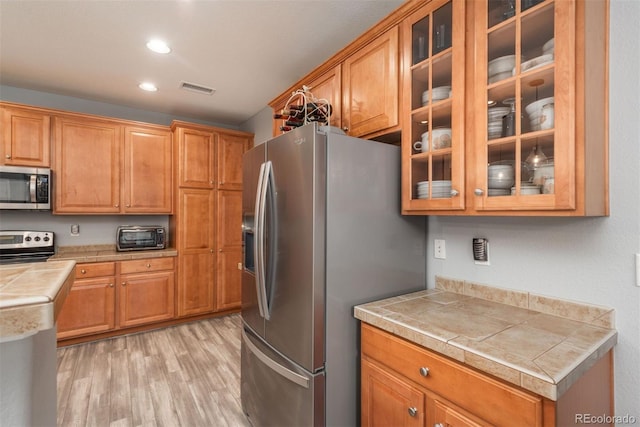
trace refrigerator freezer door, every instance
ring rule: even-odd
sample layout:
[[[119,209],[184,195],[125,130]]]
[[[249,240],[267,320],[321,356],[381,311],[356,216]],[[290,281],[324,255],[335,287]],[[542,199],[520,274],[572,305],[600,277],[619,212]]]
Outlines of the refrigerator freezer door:
[[[326,179],[325,136],[317,133],[315,126],[304,126],[272,140],[267,143],[267,160],[272,164],[272,206],[267,205],[266,213],[272,220],[270,225],[267,220],[267,234],[275,237],[270,255],[271,259],[267,264],[268,300],[270,319],[265,322],[265,340],[280,353],[310,372],[315,372],[324,366],[325,229],[325,191]],[[269,232],[276,227],[277,233]]]
[[[243,189],[242,202],[243,222],[242,226],[243,232],[243,244],[244,268],[242,272],[242,318],[247,325],[260,336],[264,336],[264,319],[260,314],[257,291],[255,242],[256,238],[255,232],[256,222],[255,213],[259,179],[259,173],[266,160],[266,144],[261,144],[245,153],[243,159]]]
[[[248,330],[244,330],[242,334],[241,368],[243,374],[241,380],[241,397],[243,410],[254,426],[324,426],[324,377],[323,373],[312,375],[276,353]]]

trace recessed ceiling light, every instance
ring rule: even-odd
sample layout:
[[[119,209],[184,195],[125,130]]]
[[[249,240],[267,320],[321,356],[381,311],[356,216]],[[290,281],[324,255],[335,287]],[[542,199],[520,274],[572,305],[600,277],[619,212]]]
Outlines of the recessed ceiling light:
[[[144,82],[139,84],[139,88],[146,91],[153,92],[157,91],[159,89],[152,83],[148,82]]]
[[[157,53],[166,54],[170,52],[171,50],[165,42],[161,40],[157,39],[151,39],[146,45],[149,49]]]

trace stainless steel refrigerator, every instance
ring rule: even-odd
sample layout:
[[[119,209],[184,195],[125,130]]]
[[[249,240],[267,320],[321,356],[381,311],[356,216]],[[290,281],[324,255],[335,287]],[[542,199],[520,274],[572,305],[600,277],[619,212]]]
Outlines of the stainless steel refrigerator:
[[[298,128],[255,147],[243,156],[243,221],[244,267],[242,278],[242,312],[241,391],[242,407],[254,426],[355,426],[359,424],[359,334],[357,321],[353,316],[353,307],[361,303],[426,288],[426,223],[423,217],[404,217],[400,215],[400,154],[397,146],[345,136],[340,130],[312,123]]]

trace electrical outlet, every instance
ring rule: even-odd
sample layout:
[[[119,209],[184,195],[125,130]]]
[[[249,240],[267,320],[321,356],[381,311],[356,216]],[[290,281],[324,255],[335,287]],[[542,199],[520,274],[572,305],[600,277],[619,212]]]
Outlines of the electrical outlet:
[[[70,232],[71,236],[79,236],[80,232],[80,228],[79,224],[72,224],[70,228]]]
[[[439,239],[435,239],[434,242],[434,257],[437,259],[446,259],[446,255],[445,240]]]

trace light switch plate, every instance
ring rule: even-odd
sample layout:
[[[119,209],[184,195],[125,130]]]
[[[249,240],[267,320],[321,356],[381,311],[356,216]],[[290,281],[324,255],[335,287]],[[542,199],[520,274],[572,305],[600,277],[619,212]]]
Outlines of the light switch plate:
[[[434,242],[434,258],[439,259],[446,259],[446,253],[445,240],[439,239],[435,239]]]

